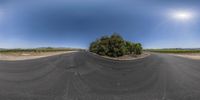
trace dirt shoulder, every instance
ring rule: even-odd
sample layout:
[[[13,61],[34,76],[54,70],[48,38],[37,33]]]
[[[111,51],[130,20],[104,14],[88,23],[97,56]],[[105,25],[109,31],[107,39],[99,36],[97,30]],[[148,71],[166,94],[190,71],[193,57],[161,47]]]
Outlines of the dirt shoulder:
[[[0,60],[12,61],[21,60],[35,59],[40,58],[51,56],[63,54],[68,53],[78,52],[76,51],[60,51],[58,52],[43,52],[39,53],[29,52],[25,52],[11,53],[0,53]]]
[[[117,60],[121,61],[126,60],[132,60],[141,59],[146,57],[150,55],[150,53],[145,52],[140,55],[125,55],[120,57],[112,58],[114,57],[102,56],[102,57],[113,60]]]
[[[196,60],[200,60],[200,53],[186,53],[182,54],[169,54],[171,55],[181,57],[192,59]]]

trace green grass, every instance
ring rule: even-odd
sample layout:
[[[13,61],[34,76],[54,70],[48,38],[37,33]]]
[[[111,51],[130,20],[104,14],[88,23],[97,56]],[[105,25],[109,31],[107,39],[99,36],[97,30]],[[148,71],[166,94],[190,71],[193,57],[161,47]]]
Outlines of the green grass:
[[[27,52],[32,52],[36,53],[45,52],[52,52],[67,51],[76,51],[74,50],[78,51],[76,50],[82,50],[80,49],[66,48],[35,48],[31,49],[4,49],[0,50],[0,53],[12,53]]]
[[[200,53],[200,50],[197,50],[193,49],[195,50],[183,49],[147,49],[149,50],[144,50],[147,51],[153,52],[164,53]]]

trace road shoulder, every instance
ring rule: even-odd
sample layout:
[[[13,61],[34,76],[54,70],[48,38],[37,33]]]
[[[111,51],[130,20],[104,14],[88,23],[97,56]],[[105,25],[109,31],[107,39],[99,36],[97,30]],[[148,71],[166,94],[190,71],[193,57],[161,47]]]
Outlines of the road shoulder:
[[[19,55],[20,54],[15,55],[17,54],[8,54],[0,53],[0,60],[9,61],[13,61],[24,60],[35,59],[47,57],[58,55],[69,53],[77,52],[79,51],[61,51],[59,52],[46,52],[34,54],[30,53],[22,53]]]
[[[189,53],[185,54],[168,54],[171,55],[179,57],[188,58],[189,59],[200,60],[200,53]]]
[[[102,57],[103,58],[111,60],[122,61],[127,61],[140,59],[144,58],[152,54],[145,52],[140,55],[126,55],[119,57],[114,58],[114,57],[103,56],[97,55],[99,54],[91,53],[91,54]]]

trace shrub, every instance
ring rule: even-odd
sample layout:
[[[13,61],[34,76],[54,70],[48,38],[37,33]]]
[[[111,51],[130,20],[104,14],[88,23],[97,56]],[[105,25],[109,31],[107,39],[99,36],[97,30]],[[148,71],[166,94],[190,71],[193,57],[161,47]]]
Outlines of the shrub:
[[[107,55],[112,57],[116,57],[123,56],[125,53],[125,43],[122,37],[119,35],[115,33],[112,35],[111,35],[108,41],[108,50]]]
[[[92,52],[96,53],[100,55],[113,57],[117,57],[129,54],[141,54],[142,52],[142,45],[139,43],[137,43],[135,44],[129,41],[124,40],[119,34],[115,33],[114,33],[110,36],[103,36],[99,39],[98,39],[90,44],[89,51]]]
[[[135,45],[134,43],[134,53],[137,55],[142,53],[142,45],[140,43],[136,43]]]

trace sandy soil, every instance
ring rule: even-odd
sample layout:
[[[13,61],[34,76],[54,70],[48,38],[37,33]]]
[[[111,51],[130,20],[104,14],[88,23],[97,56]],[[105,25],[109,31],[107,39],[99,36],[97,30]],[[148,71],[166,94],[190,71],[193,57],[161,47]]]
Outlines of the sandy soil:
[[[35,59],[45,57],[57,55],[68,53],[78,52],[76,51],[63,51],[59,52],[49,52],[35,53],[32,52],[28,53],[22,53],[24,52],[16,53],[0,53],[0,60],[5,60],[9,61],[22,60]]]
[[[171,55],[181,57],[192,59],[196,60],[200,60],[200,53],[189,53],[185,54],[169,54]]]
[[[144,58],[150,55],[150,53],[145,52],[140,55],[123,55],[125,56],[115,58],[106,56],[102,56],[102,57],[115,60],[132,60]]]

